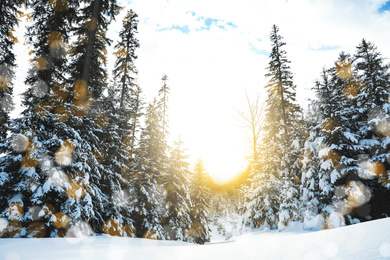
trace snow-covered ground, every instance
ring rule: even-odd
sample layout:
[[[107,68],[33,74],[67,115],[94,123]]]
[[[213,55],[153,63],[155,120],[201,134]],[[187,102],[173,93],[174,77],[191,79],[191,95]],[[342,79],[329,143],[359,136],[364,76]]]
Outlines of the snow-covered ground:
[[[202,246],[180,242],[168,241],[159,241],[131,238],[105,237],[69,238],[21,239],[0,239],[0,259],[10,260],[39,259],[91,259],[95,260],[104,259],[118,260],[123,259],[223,259],[306,259],[390,259],[390,218],[329,230],[310,232],[301,230],[298,225],[294,225],[282,232],[272,231],[265,232],[258,231],[252,232],[223,241],[212,242]]]

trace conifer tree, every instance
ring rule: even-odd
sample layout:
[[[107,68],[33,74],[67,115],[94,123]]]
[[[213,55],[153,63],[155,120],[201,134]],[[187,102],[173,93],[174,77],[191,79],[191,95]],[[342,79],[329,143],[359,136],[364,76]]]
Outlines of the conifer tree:
[[[320,188],[320,177],[319,179],[320,163],[319,152],[323,139],[319,133],[321,130],[320,125],[322,121],[322,115],[327,112],[329,112],[329,106],[335,105],[327,102],[331,96],[331,92],[329,88],[329,78],[327,70],[323,69],[320,80],[316,80],[315,85],[313,88],[317,96],[317,100],[312,100],[308,110],[306,121],[308,126],[308,135],[305,141],[302,162],[301,193],[301,198],[303,205],[303,210],[302,214],[304,223],[307,223],[320,214],[325,204],[324,198],[326,198],[327,193],[324,194]],[[327,182],[322,182],[321,183],[322,187],[330,184]]]
[[[12,208],[19,212],[21,217],[10,219],[14,226],[25,227],[19,235],[34,236],[63,236],[72,219],[90,218],[95,214],[90,206],[91,196],[84,196],[84,191],[88,190],[88,181],[82,182],[75,179],[73,175],[79,167],[73,164],[73,151],[80,148],[81,138],[67,123],[69,119],[69,96],[70,92],[67,82],[68,57],[66,55],[66,45],[70,35],[70,26],[74,21],[76,11],[78,7],[78,1],[57,2],[35,1],[29,4],[32,10],[33,24],[28,27],[27,40],[33,47],[33,64],[29,72],[26,82],[30,87],[24,94],[24,99],[23,103],[26,108],[23,112],[23,117],[16,120],[12,137],[7,144],[14,150],[4,158],[2,165],[5,172],[13,172],[12,177],[7,185],[11,188],[12,192],[8,193],[10,203],[7,214],[8,218],[16,215],[10,213]]]
[[[13,46],[18,40],[13,34],[18,23],[18,17],[21,13],[18,9],[21,4],[19,0],[11,0],[9,1],[2,1],[0,4],[1,15],[0,20],[0,49],[2,50],[0,53],[0,151],[4,150],[1,146],[7,136],[7,127],[9,123],[9,113],[13,107],[12,95],[13,93],[13,86],[12,81],[14,77],[15,59],[15,55],[13,52]]]
[[[384,60],[374,44],[364,39],[357,45],[357,51],[354,57],[357,73],[360,81],[358,87],[359,94],[356,97],[359,108],[359,116],[356,122],[359,126],[358,133],[360,138],[358,143],[361,147],[361,154],[358,159],[359,165],[358,173],[364,184],[370,188],[371,194],[371,201],[357,209],[355,216],[362,220],[387,216],[390,212],[390,208],[386,202],[390,198],[389,187],[389,178],[386,170],[389,166],[388,162],[389,138],[389,124],[390,120],[389,113],[389,93],[390,85],[389,64],[384,64]]]
[[[290,61],[286,57],[286,51],[283,50],[284,43],[279,33],[278,27],[275,24],[272,29],[270,37],[272,44],[272,51],[270,55],[270,60],[266,77],[270,78],[266,88],[268,95],[266,103],[265,117],[262,142],[260,148],[263,154],[259,157],[262,158],[261,169],[257,172],[252,174],[254,181],[251,187],[248,207],[249,223],[255,227],[262,225],[269,228],[275,228],[278,224],[280,229],[287,225],[289,221],[299,219],[298,206],[300,171],[298,161],[298,156],[301,151],[300,128],[299,124],[300,120],[300,109],[296,102],[296,88],[293,82],[293,77],[289,65]]]
[[[141,136],[130,178],[131,193],[134,206],[132,208],[132,217],[136,231],[136,236],[139,237],[159,239],[164,239],[161,220],[163,216],[164,192],[161,185],[162,174],[160,166],[166,161],[165,156],[165,145],[161,123],[161,114],[156,100],[148,106],[146,113],[146,118],[145,127],[141,133]]]
[[[167,83],[168,78],[167,75],[163,75],[162,80],[163,85],[162,86],[160,89],[158,94],[160,97],[159,105],[162,110],[162,118],[163,134],[166,135],[167,133],[167,113],[168,105],[167,107],[169,91],[170,89]]]
[[[136,137],[139,125],[139,120],[142,103],[140,99],[141,89],[135,82],[134,76],[138,73],[134,63],[137,58],[135,54],[136,49],[140,46],[137,38],[136,38],[138,23],[138,15],[131,10],[129,10],[123,21],[123,29],[120,31],[119,35],[121,39],[115,46],[115,54],[117,59],[113,73],[120,103],[117,114],[119,114],[121,124],[119,125],[120,130],[119,134],[128,148],[128,157],[132,157],[132,153],[135,151]]]
[[[209,213],[210,203],[210,196],[211,196],[209,187],[207,185],[207,173],[203,162],[200,158],[195,165],[192,178],[190,179],[191,183],[190,185],[191,209],[191,228],[187,231],[188,241],[192,241],[199,244],[203,244],[206,242],[210,241]]]
[[[360,124],[353,121],[358,119],[359,115],[359,110],[356,97],[358,94],[360,84],[355,72],[353,70],[352,60],[350,55],[342,52],[336,62],[334,67],[328,70],[323,70],[321,80],[317,82],[315,89],[318,98],[317,105],[318,109],[321,113],[316,127],[319,165],[318,169],[319,201],[320,212],[324,214],[325,218],[325,226],[329,218],[334,219],[339,218],[338,224],[334,225],[335,221],[331,221],[333,226],[338,226],[344,224],[343,215],[349,215],[356,205],[350,201],[354,190],[348,187],[353,186],[360,180],[357,174],[357,163],[358,157],[361,152],[361,146],[358,144]]]
[[[189,229],[191,225],[190,207],[191,203],[189,189],[189,164],[186,160],[188,156],[186,156],[182,148],[182,143],[179,139],[175,144],[170,154],[166,178],[166,201],[165,201],[167,212],[165,217],[164,226],[165,238],[173,240],[188,240],[186,233]]]
[[[108,145],[106,141],[108,137],[107,128],[110,122],[110,119],[104,106],[103,90],[107,87],[106,54],[107,54],[106,47],[110,44],[110,40],[106,37],[106,33],[109,23],[114,19],[120,9],[117,5],[115,0],[97,0],[89,1],[85,0],[77,12],[77,16],[76,25],[73,31],[77,38],[71,49],[72,57],[72,61],[70,65],[70,73],[71,77],[70,84],[74,85],[73,90],[71,111],[72,113],[71,124],[82,139],[84,150],[77,150],[77,158],[83,158],[83,164],[79,164],[84,175],[83,179],[88,179],[91,184],[91,190],[87,192],[95,197],[92,201],[94,212],[93,218],[90,218],[88,222],[91,226],[94,232],[101,233],[106,230],[103,225],[110,225],[110,223],[118,223],[118,219],[107,219],[105,208],[109,206],[111,197],[112,196],[109,182],[114,179],[113,172],[108,169],[106,164]]]

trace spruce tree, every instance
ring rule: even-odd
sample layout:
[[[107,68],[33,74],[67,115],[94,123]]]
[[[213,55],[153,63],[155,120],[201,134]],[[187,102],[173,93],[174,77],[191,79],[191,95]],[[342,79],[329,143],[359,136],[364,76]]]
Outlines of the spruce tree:
[[[123,21],[123,27],[119,34],[121,40],[115,45],[116,50],[115,52],[116,60],[113,72],[114,80],[113,84],[109,87],[108,92],[103,99],[103,107],[102,111],[107,115],[110,123],[104,128],[105,134],[102,140],[105,144],[106,159],[103,163],[104,167],[103,182],[101,182],[103,192],[108,195],[108,199],[104,218],[112,222],[121,224],[115,224],[117,231],[112,230],[111,234],[121,234],[123,229],[125,235],[130,236],[135,236],[133,222],[131,218],[130,195],[129,188],[130,172],[135,154],[136,134],[142,105],[140,99],[140,89],[134,82],[134,76],[137,72],[134,62],[136,58],[135,51],[139,46],[138,40],[134,37],[137,32],[137,16],[131,9],[127,14]]]
[[[161,239],[165,238],[163,233],[161,219],[164,213],[164,190],[160,184],[163,174],[160,167],[166,161],[165,156],[165,143],[162,131],[161,118],[161,114],[156,100],[147,107],[146,114],[146,118],[145,127],[142,131],[140,140],[135,157],[130,178],[131,193],[131,200],[133,201],[132,212],[132,217],[136,231],[136,236],[146,238]]]
[[[18,25],[18,9],[20,5],[20,1],[16,0],[11,1],[1,1],[0,6],[1,13],[0,20],[0,49],[2,50],[0,53],[0,152],[1,154],[10,152],[10,148],[7,144],[7,131],[9,130],[10,122],[10,116],[9,114],[13,107],[13,102],[12,98],[13,90],[14,69],[16,67],[15,60],[15,55],[13,52],[13,46],[19,40],[13,35],[14,27]],[[7,195],[10,191],[9,182],[12,177],[11,172],[6,172],[3,167],[5,158],[2,156],[0,160],[0,217],[4,217],[4,209],[8,207],[8,200]],[[6,232],[0,232],[0,237],[6,236]]]
[[[344,224],[343,215],[349,215],[356,205],[349,198],[353,198],[353,190],[348,188],[350,185],[354,185],[359,182],[359,178],[357,174],[357,165],[358,157],[362,149],[358,142],[360,125],[353,120],[358,120],[359,114],[359,110],[356,96],[358,95],[360,83],[353,68],[352,60],[350,55],[342,52],[336,62],[334,67],[323,72],[321,81],[317,82],[315,90],[318,98],[317,106],[321,114],[316,129],[318,136],[318,153],[319,163],[318,174],[320,211],[325,217],[325,228],[328,222],[333,226],[338,226]]]
[[[162,120],[163,134],[167,135],[167,114],[168,104],[167,106],[168,100],[169,91],[170,89],[168,85],[167,86],[167,82],[168,78],[167,75],[163,75],[162,79],[161,79],[163,84],[159,91],[158,96],[159,94],[160,98],[159,105],[162,110]]]
[[[390,198],[389,187],[389,178],[386,169],[389,169],[388,157],[389,143],[389,124],[390,120],[389,111],[389,97],[390,82],[389,65],[384,63],[382,56],[373,43],[363,39],[358,45],[354,59],[358,76],[360,81],[359,87],[360,87],[358,96],[356,97],[359,108],[359,116],[356,123],[359,124],[359,143],[362,153],[358,159],[359,164],[358,173],[365,185],[370,188],[372,198],[368,204],[362,205],[356,209],[355,216],[362,220],[387,216],[390,212],[390,208],[386,202]]]
[[[13,107],[12,95],[13,93],[13,86],[12,82],[15,75],[14,70],[16,66],[15,61],[15,55],[13,52],[13,48],[18,39],[12,34],[15,32],[15,28],[18,24],[23,13],[17,9],[21,6],[21,2],[17,0],[12,0],[10,1],[2,1],[0,4],[1,15],[0,20],[0,49],[2,50],[0,53],[0,151],[4,152],[5,147],[2,145],[5,141],[10,118],[9,114]]]
[[[269,228],[282,228],[287,225],[289,221],[299,219],[299,189],[300,171],[299,167],[298,156],[301,151],[300,128],[301,113],[299,107],[296,103],[296,87],[293,83],[293,77],[288,64],[290,63],[283,48],[285,44],[280,36],[278,27],[275,24],[272,29],[270,37],[272,45],[272,51],[270,55],[270,60],[266,77],[270,78],[266,88],[268,95],[266,102],[265,118],[263,130],[263,137],[261,141],[260,148],[263,154],[259,157],[262,158],[260,169],[256,173],[252,173],[253,184],[251,185],[248,209],[249,219],[248,223],[256,227],[263,225]]]
[[[12,138],[6,143],[13,149],[2,161],[3,171],[12,173],[12,177],[7,185],[13,191],[8,193],[10,203],[6,215],[10,218],[15,215],[10,213],[10,208],[16,209],[21,213],[19,218],[11,219],[12,226],[24,226],[24,231],[18,235],[34,236],[63,236],[73,219],[88,218],[92,217],[94,213],[89,203],[92,199],[88,195],[82,196],[88,188],[88,181],[84,182],[78,181],[71,173],[79,172],[73,168],[79,168],[74,163],[73,151],[80,148],[81,140],[77,132],[67,124],[69,117],[69,100],[70,90],[67,84],[68,59],[66,49],[67,42],[70,35],[71,25],[74,21],[76,11],[78,7],[78,1],[57,2],[35,1],[29,4],[32,10],[33,24],[27,28],[27,41],[33,46],[33,64],[30,68],[26,82],[30,87],[24,94],[23,104],[26,108],[23,112],[23,117],[16,120]],[[65,210],[66,201],[69,207]]]
[[[94,232],[101,233],[106,230],[109,234],[116,234],[118,227],[113,230],[105,228],[113,223],[118,226],[118,219],[106,217],[106,207],[110,206],[111,193],[110,180],[115,179],[115,173],[110,170],[106,163],[108,147],[107,138],[108,140],[108,128],[110,121],[107,109],[105,111],[103,92],[107,86],[106,55],[107,54],[106,47],[110,44],[110,40],[106,37],[106,33],[109,23],[114,19],[120,9],[117,5],[115,0],[97,0],[89,1],[85,0],[77,12],[76,26],[74,27],[73,32],[78,39],[73,43],[71,48],[72,60],[70,66],[70,72],[71,78],[70,82],[73,86],[71,111],[72,115],[70,123],[82,139],[83,150],[77,150],[75,156],[83,160],[79,165],[80,170],[83,174],[82,180],[89,180],[91,189],[87,192],[95,197],[92,201],[94,212],[93,217],[88,219],[88,222],[91,226]]]
[[[328,190],[330,184],[330,178],[325,178],[320,180],[320,161],[319,152],[321,148],[324,137],[321,134],[321,123],[333,109],[336,109],[337,104],[331,103],[330,100],[332,93],[329,82],[329,72],[325,69],[323,69],[320,79],[316,80],[314,88],[312,88],[316,94],[316,99],[312,100],[307,113],[307,117],[306,121],[308,126],[308,135],[305,141],[302,163],[301,192],[301,199],[303,203],[304,212],[302,212],[303,220],[305,224],[320,214],[323,208],[330,202],[326,200],[328,197]]]
[[[2,50],[0,53],[0,151],[3,151],[2,145],[7,135],[7,128],[10,120],[9,113],[13,107],[12,95],[13,93],[13,86],[12,82],[14,78],[14,68],[16,67],[15,60],[15,55],[13,52],[13,47],[18,40],[13,34],[18,23],[18,16],[22,14],[18,9],[21,5],[20,0],[11,0],[9,1],[1,1],[0,6],[1,13],[0,20],[0,49]]]
[[[199,244],[203,244],[206,242],[210,241],[209,213],[210,205],[210,199],[211,195],[209,187],[207,185],[207,173],[203,162],[200,158],[194,166],[193,175],[190,180],[191,214],[191,224],[190,228],[187,232],[188,241],[192,241]]]
[[[166,188],[166,198],[165,202],[167,210],[164,223],[164,229],[166,239],[187,241],[186,233],[190,228],[191,224],[190,207],[191,203],[189,189],[189,164],[186,160],[188,156],[184,152],[182,148],[182,143],[179,139],[175,144],[171,151],[168,164],[167,173],[165,178]]]

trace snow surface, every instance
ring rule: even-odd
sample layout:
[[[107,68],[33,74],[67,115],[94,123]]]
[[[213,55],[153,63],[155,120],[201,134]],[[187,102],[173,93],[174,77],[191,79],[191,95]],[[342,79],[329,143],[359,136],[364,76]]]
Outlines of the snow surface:
[[[0,239],[0,260],[47,259],[92,259],[96,260],[107,259],[113,260],[130,259],[238,259],[359,259],[390,259],[390,237],[387,233],[390,229],[390,218],[328,230],[318,231],[304,231],[301,224],[295,223],[282,232],[274,231],[259,231],[249,232],[237,237],[233,237],[227,241],[220,241],[208,243],[204,246],[174,241],[161,241],[133,238],[106,237],[106,236],[79,238],[7,239]]]

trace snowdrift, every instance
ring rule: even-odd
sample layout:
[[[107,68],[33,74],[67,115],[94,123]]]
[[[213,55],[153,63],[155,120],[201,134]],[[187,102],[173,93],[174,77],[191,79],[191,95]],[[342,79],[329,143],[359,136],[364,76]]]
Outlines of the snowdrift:
[[[39,259],[92,259],[96,260],[105,259],[119,260],[124,259],[238,259],[358,259],[390,259],[390,218],[329,230],[305,232],[295,224],[283,232],[273,231],[257,231],[244,234],[226,241],[208,243],[202,246],[174,241],[161,241],[133,238],[124,238],[103,236],[99,237],[71,238],[18,239],[0,239],[0,259],[10,260]]]

